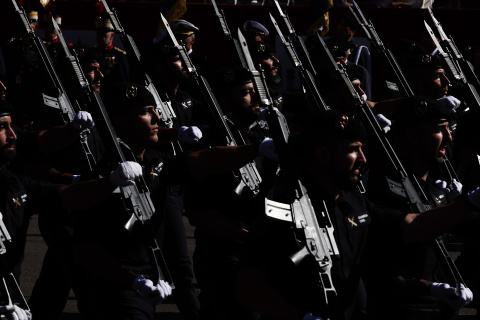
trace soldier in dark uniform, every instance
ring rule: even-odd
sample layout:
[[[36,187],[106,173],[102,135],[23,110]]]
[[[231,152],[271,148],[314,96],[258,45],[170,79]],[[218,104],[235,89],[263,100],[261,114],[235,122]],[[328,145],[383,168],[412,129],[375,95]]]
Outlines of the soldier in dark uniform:
[[[118,136],[130,148],[124,150],[126,156],[134,158],[129,162],[133,173],[137,171],[144,172],[144,178],[150,192],[151,199],[156,210],[146,228],[140,228],[128,234],[124,228],[124,219],[129,217],[119,193],[113,194],[103,203],[89,212],[78,215],[78,223],[75,223],[77,240],[75,248],[77,262],[89,273],[88,283],[89,289],[87,315],[88,319],[154,319],[154,306],[171,293],[167,288],[167,293],[161,294],[162,289],[148,280],[155,273],[145,245],[145,239],[156,234],[156,238],[162,238],[167,228],[164,212],[164,208],[168,193],[168,187],[195,177],[200,178],[212,173],[220,173],[226,165],[228,171],[235,167],[235,160],[233,167],[229,167],[232,159],[236,156],[246,161],[256,154],[258,145],[243,146],[239,148],[214,148],[192,153],[183,153],[174,157],[170,154],[156,151],[150,147],[158,142],[157,132],[161,120],[155,111],[155,102],[152,95],[141,85],[129,83],[120,83],[103,93],[104,102]],[[100,165],[102,173],[104,166],[110,166],[107,154]],[[240,149],[245,151],[244,155],[237,153]],[[234,154],[226,157],[225,152],[229,155],[232,150]],[[162,287],[167,284],[161,283]]]
[[[260,23],[256,21],[250,20],[246,20],[242,26],[243,32],[244,30],[244,35],[246,39],[248,44],[255,42],[264,42],[266,37],[270,34],[267,28]]]
[[[255,158],[255,164],[263,180],[258,194],[254,194],[248,187],[243,186],[239,176],[231,172],[210,177],[190,186],[187,192],[186,212],[191,224],[196,227],[195,233],[196,245],[193,257],[195,276],[200,287],[201,317],[205,319],[257,319],[256,315],[236,302],[236,278],[240,253],[245,243],[250,241],[251,224],[255,218],[253,208],[262,203],[262,186],[267,184],[269,174],[274,175],[276,164],[261,157]],[[264,120],[260,119],[260,109],[250,73],[242,68],[228,68],[218,71],[212,84],[213,90],[226,118],[227,123],[237,143],[260,143],[268,134],[268,126]],[[222,133],[208,134],[213,131],[207,131],[203,138],[211,145],[220,145],[225,143]]]
[[[53,60],[55,60],[60,52],[62,51],[61,44],[57,35],[57,32],[54,27],[52,21],[52,15],[45,15],[45,20],[43,25],[43,29],[45,34],[45,39],[44,37],[45,44]],[[61,17],[57,15],[53,17],[60,28],[62,24]]]
[[[384,231],[384,238],[372,239],[387,244],[400,242],[404,244],[428,241],[448,228],[471,215],[465,200],[456,204],[456,209],[444,207],[435,209],[418,219],[419,215],[373,206],[364,195],[350,190],[360,180],[360,170],[367,163],[363,151],[366,135],[363,125],[356,120],[336,111],[328,111],[304,124],[303,131],[290,137],[289,144],[298,176],[307,189],[313,207],[317,213],[323,210],[322,201],[324,201],[334,229],[333,235],[339,251],[339,257],[332,257],[331,270],[332,279],[337,295],[328,294],[328,312],[323,303],[326,294],[318,284],[318,277],[322,270],[316,261],[307,257],[302,260],[292,261],[293,255],[301,250],[306,244],[303,230],[294,231],[291,222],[285,224],[265,218],[260,221],[257,241],[253,242],[246,254],[239,277],[239,298],[242,303],[261,313],[266,319],[317,320],[324,318],[366,319],[365,289],[362,279],[365,268],[364,254],[371,250],[366,241],[378,230]],[[268,198],[282,203],[291,204],[295,196],[287,186],[278,184]],[[454,289],[450,288],[442,291],[444,301],[448,301]],[[469,300],[465,295],[454,299],[460,305],[465,305]],[[382,313],[383,318],[394,319],[395,312]],[[377,292],[391,298],[384,292],[389,288],[384,286]],[[425,291],[429,291],[431,283],[425,285]],[[383,257],[386,251],[376,251]],[[385,280],[379,276],[378,281]]]
[[[114,83],[128,81],[130,78],[130,73],[128,61],[125,51],[118,48],[113,45],[115,34],[113,26],[109,19],[98,18],[96,21],[96,33],[97,49],[102,59],[101,63],[102,69],[102,73],[104,74],[105,78],[104,84],[107,86]]]
[[[275,107],[282,111],[284,91],[281,85],[280,61],[276,56],[276,50],[272,45],[262,42],[255,42],[249,45],[249,51],[256,66],[260,64],[265,76],[270,95],[273,101]]]
[[[52,185],[36,182],[8,170],[6,166],[14,158],[16,151],[16,143],[17,137],[12,127],[12,105],[0,99],[0,178],[1,182],[0,193],[2,200],[0,204],[0,210],[7,230],[11,237],[12,241],[5,244],[7,253],[2,257],[2,263],[5,269],[1,271],[7,273],[12,272],[18,281],[20,274],[20,266],[23,260],[26,237],[30,219],[33,214],[50,215],[60,218],[59,213],[62,207],[67,209],[80,208],[85,209],[112,191],[116,186],[111,184],[108,178],[94,180],[90,182],[71,186]],[[1,307],[3,314],[10,314],[9,317],[20,319],[31,319],[31,314],[22,310],[17,306],[4,306]],[[2,297],[0,301],[8,301],[7,297]],[[124,174],[123,170],[121,173],[117,171],[118,174]],[[126,183],[119,180],[118,183]]]
[[[383,318],[386,312],[392,312],[391,319],[452,319],[457,316],[459,305],[435,295],[435,289],[426,290],[425,281],[437,283],[437,287],[442,283],[452,284],[448,268],[441,263],[443,258],[437,254],[434,241],[407,246],[397,243],[389,243],[387,250],[385,242],[377,242],[371,244],[372,261],[369,270],[371,272],[367,286],[370,292],[369,299],[374,317]],[[451,203],[458,194],[437,183],[431,176],[431,171],[443,161],[452,138],[449,123],[451,116],[450,110],[433,99],[420,96],[416,96],[410,99],[405,99],[399,109],[392,128],[392,142],[406,171],[419,182],[420,192],[425,194],[428,202],[434,207]],[[388,186],[385,176],[392,178],[393,174],[377,171],[383,166],[371,164],[367,188],[368,196],[374,203],[397,209],[408,210],[408,200],[393,193]],[[461,233],[468,237],[468,225],[477,224],[477,218],[472,216],[466,224],[452,229],[451,233]],[[377,230],[379,239],[389,230]],[[382,257],[378,256],[377,252],[383,252]]]

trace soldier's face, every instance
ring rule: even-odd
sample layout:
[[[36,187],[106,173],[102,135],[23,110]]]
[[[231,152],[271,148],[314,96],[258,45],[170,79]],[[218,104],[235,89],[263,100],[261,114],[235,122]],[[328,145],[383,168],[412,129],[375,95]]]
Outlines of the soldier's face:
[[[4,116],[0,118],[0,163],[6,163],[14,158],[16,149],[15,144],[17,137],[11,126],[11,116]]]
[[[279,61],[275,55],[271,55],[271,56],[264,58],[260,61],[261,66],[265,73],[265,75],[275,82],[280,82],[279,69]]]
[[[424,95],[429,96],[436,99],[444,97],[448,94],[448,88],[450,84],[449,80],[445,74],[444,69],[436,69],[434,70],[430,69],[426,69],[422,75],[423,93]]]
[[[187,71],[182,62],[180,55],[176,55],[172,57],[167,61],[167,73],[179,81],[183,81],[188,78],[187,74]]]
[[[331,170],[329,170],[332,180],[337,182],[341,188],[348,187],[360,181],[361,168],[366,164],[366,159],[362,149],[364,144],[359,141],[352,141],[344,140],[335,147],[332,152]]]
[[[44,32],[45,32],[45,36],[48,41],[51,41],[57,37],[57,31],[53,28],[46,28]]]
[[[94,63],[90,63],[85,66],[84,71],[86,77],[91,87],[96,93],[100,93],[101,81],[104,77],[103,73],[100,70],[100,66],[98,62],[92,62]]]
[[[156,143],[158,140],[158,131],[160,119],[159,115],[156,112],[154,106],[145,106],[143,107],[137,107],[129,109],[124,118],[125,121],[122,132],[124,132],[121,138],[127,142],[130,146],[135,145],[143,147]]]
[[[184,43],[185,47],[187,51],[191,50],[195,41],[195,35],[191,35],[182,39]]]
[[[418,145],[417,149],[420,155],[430,164],[435,164],[443,161],[445,157],[446,153],[447,144],[452,141],[452,137],[448,122],[444,122],[442,123],[429,123],[420,125],[417,131],[418,133]]]
[[[252,82],[245,84],[234,87],[232,91],[231,98],[232,103],[235,108],[235,112],[247,122],[252,123],[260,117],[260,108],[258,102],[257,95]]]
[[[108,31],[110,32],[97,32],[97,43],[99,47],[105,47],[109,46],[113,43],[114,35],[115,35],[113,31]]]

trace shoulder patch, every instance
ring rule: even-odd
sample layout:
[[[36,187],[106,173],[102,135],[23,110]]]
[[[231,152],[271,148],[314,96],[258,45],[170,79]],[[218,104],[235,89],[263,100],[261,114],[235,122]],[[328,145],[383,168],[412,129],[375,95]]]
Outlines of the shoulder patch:
[[[114,51],[115,50],[122,53],[126,55],[127,53],[127,52],[117,47],[114,47]]]

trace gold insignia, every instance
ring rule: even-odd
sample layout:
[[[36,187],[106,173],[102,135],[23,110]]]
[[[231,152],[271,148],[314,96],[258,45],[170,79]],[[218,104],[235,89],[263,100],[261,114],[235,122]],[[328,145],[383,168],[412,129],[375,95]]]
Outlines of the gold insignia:
[[[427,111],[428,105],[426,101],[420,101],[415,107],[415,113],[416,115],[421,116],[425,115]]]
[[[426,55],[422,55],[421,58],[422,63],[423,63],[427,64],[431,62],[432,57],[428,54],[424,54]]]
[[[138,92],[138,88],[136,86],[132,85],[131,85],[127,87],[126,92],[126,97],[130,99],[135,99],[137,96]]]
[[[338,117],[335,123],[335,126],[338,131],[342,131],[346,129],[348,124],[349,120],[348,116],[344,115],[342,115]]]
[[[335,54],[338,52],[339,48],[338,46],[334,45],[332,48],[332,52]]]
[[[15,208],[21,207],[21,204],[18,198],[12,198],[13,203],[15,204]]]
[[[154,171],[153,167],[150,173],[152,176],[158,176],[158,174],[154,172]]]
[[[348,220],[348,222],[350,222],[352,226],[353,227],[357,227],[358,226],[356,222],[355,224],[354,218],[347,218]]]
[[[261,53],[265,52],[265,45],[261,43],[260,43],[258,47],[258,52]]]
[[[231,69],[229,69],[224,72],[224,79],[226,83],[231,83],[233,82],[235,78],[234,71]]]

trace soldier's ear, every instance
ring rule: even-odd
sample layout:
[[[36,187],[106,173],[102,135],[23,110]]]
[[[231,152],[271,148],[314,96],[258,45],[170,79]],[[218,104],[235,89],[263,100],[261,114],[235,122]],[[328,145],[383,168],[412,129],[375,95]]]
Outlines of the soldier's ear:
[[[316,161],[320,163],[321,164],[327,164],[331,162],[332,156],[331,150],[325,146],[321,145],[319,145],[314,147],[314,154]]]

